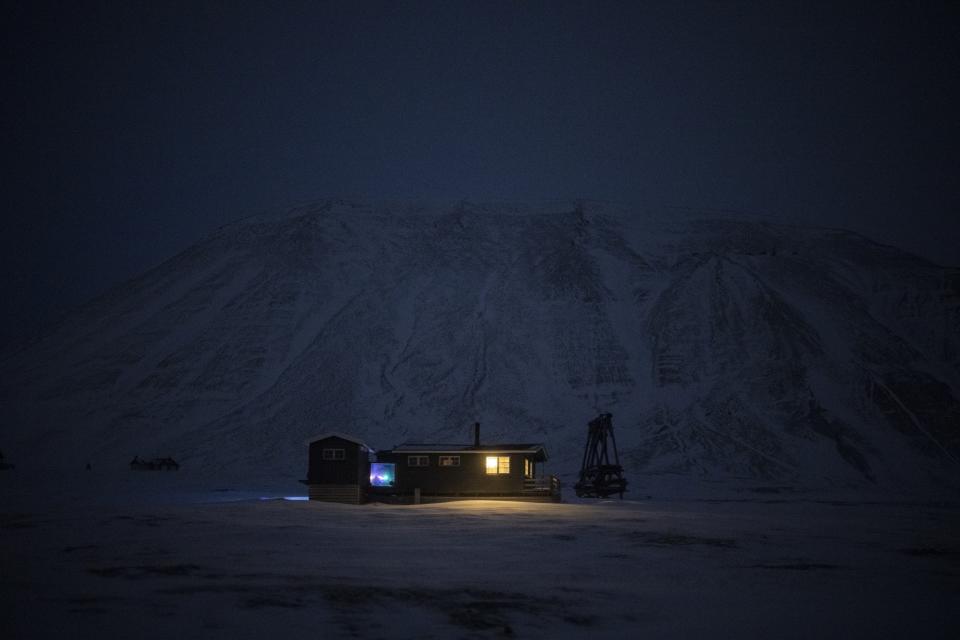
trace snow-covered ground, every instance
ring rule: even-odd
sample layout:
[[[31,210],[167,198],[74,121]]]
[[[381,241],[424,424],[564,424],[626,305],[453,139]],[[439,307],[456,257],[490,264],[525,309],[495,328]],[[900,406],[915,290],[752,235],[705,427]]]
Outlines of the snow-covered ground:
[[[18,471],[0,475],[0,595],[3,638],[265,638],[699,638],[956,638],[960,632],[960,510],[955,501],[912,501],[794,492],[775,486],[692,492],[680,498],[634,486],[633,500],[551,504],[475,501],[419,506],[349,506],[280,499],[304,493],[296,482],[204,478],[178,473],[110,473],[96,470],[51,478]]]

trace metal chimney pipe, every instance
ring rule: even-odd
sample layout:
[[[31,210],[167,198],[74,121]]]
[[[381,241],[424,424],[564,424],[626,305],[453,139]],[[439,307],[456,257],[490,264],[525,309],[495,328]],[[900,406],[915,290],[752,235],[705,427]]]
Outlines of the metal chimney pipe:
[[[480,423],[475,421],[474,428],[474,436],[475,434],[474,443],[474,448],[480,448]]]

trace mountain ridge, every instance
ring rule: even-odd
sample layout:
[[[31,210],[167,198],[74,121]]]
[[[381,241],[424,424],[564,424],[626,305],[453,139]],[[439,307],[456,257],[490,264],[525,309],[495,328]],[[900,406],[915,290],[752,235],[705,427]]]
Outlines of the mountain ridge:
[[[76,455],[112,463],[156,450],[212,470],[243,464],[290,474],[303,466],[302,438],[328,428],[355,433],[377,447],[410,438],[458,441],[474,419],[483,422],[485,439],[542,439],[565,474],[576,470],[587,420],[600,410],[612,410],[623,457],[632,472],[689,474],[709,478],[742,477],[847,486],[956,483],[959,466],[960,323],[949,285],[954,272],[847,231],[727,218],[647,214],[622,206],[578,200],[548,213],[548,205],[392,205],[331,200],[228,224],[193,246],[79,309],[46,338],[6,357],[0,395],[9,410],[10,438],[20,450],[42,451],[50,464],[67,464]]]

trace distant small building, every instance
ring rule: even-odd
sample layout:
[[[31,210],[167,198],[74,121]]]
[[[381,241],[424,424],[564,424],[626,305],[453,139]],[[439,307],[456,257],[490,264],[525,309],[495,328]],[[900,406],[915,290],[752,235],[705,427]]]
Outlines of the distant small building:
[[[306,442],[309,448],[307,481],[310,499],[353,504],[359,504],[365,501],[365,489],[369,485],[371,448],[361,441],[349,435],[335,432],[331,432],[309,438]]]
[[[176,470],[180,469],[180,465],[171,457],[147,459],[142,459],[136,455],[129,465],[131,470],[141,471],[144,470],[159,470],[161,471]]]
[[[376,452],[376,461],[368,461],[372,449],[354,437],[343,434],[326,434],[309,440],[310,451],[307,483],[311,499],[355,503],[371,500],[394,502],[432,502],[478,498],[532,501],[560,501],[561,495],[558,478],[543,473],[543,465],[547,459],[545,447],[537,443],[480,444],[479,424],[475,424],[474,444],[403,444],[388,450]]]

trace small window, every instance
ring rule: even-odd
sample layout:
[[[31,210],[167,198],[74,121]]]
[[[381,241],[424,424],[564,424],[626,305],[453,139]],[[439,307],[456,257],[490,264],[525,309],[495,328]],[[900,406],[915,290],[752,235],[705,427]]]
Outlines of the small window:
[[[510,456],[487,456],[485,466],[487,475],[491,475],[510,474]]]
[[[535,474],[535,470],[534,463],[530,459],[526,458],[524,460],[524,473],[525,477],[529,478],[533,478]]]
[[[438,465],[442,467],[460,467],[460,456],[439,456],[439,461]]]
[[[429,465],[429,456],[408,456],[407,461],[408,467],[425,467]]]
[[[322,460],[345,460],[345,449],[339,448],[324,448],[322,452]]]

